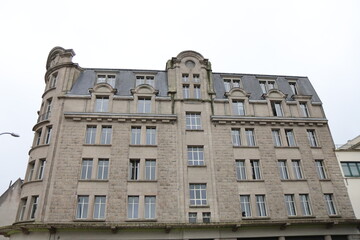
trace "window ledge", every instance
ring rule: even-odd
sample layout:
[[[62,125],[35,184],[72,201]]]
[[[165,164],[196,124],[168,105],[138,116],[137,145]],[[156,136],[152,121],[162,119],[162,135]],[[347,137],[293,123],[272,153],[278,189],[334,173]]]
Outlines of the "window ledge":
[[[319,179],[319,181],[330,182],[332,180],[328,178],[325,179]]]
[[[233,146],[233,148],[259,148],[259,146]]]
[[[34,146],[29,150],[29,154],[34,150],[38,148],[45,147],[49,146],[49,144],[40,144],[35,146]]]
[[[204,132],[204,129],[186,129],[186,132]]]
[[[153,183],[157,183],[157,180],[126,180],[129,182],[146,183],[146,182]]]
[[[305,182],[308,180],[306,179],[281,179],[281,182]]]
[[[239,180],[238,178],[237,182],[265,182],[265,180],[263,179],[249,179]]]
[[[36,183],[44,181],[41,179],[36,179],[38,180],[33,180],[27,181],[22,184],[22,186],[32,183]]]
[[[145,144],[131,144],[128,146],[133,147],[157,147],[156,143],[155,145]]]
[[[208,166],[204,164],[205,165],[187,165],[188,167],[201,168],[205,168]]]
[[[110,147],[113,145],[111,144],[88,144],[84,143],[83,146],[95,146],[106,147]]]
[[[319,146],[310,146],[310,148],[315,149],[321,149],[323,147]]]
[[[288,216],[289,219],[303,219],[316,218],[316,216],[312,215],[308,216]]]
[[[126,222],[157,222],[157,221],[156,217],[155,219],[128,219],[124,221]]]
[[[190,205],[189,208],[210,208],[210,206],[208,205]]]
[[[299,147],[297,146],[274,146],[275,148],[282,149],[299,149]]]
[[[257,216],[255,217],[242,217],[242,220],[268,220],[271,218],[268,216],[261,217]]]
[[[329,215],[329,218],[341,218],[343,216],[339,215]]]
[[[52,87],[48,88],[42,95],[42,99],[48,92],[52,92],[51,91],[56,89],[56,87]]]
[[[106,179],[80,179],[77,181],[82,182],[107,182],[110,180]]]
[[[73,219],[74,222],[104,222],[107,220],[105,219]]]
[[[35,222],[35,219],[31,219],[27,220],[20,220],[15,222],[14,224],[26,223],[30,223]]]

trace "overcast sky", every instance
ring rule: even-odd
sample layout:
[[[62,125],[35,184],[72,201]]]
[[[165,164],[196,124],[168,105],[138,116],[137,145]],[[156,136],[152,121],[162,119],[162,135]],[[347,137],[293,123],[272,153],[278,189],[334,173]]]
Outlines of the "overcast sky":
[[[284,75],[308,76],[322,101],[335,143],[342,144],[360,134],[359,86],[360,80],[360,1],[319,1],[310,0],[288,1],[257,0],[241,1],[201,1],[197,0],[167,1],[144,0],[118,1],[72,1],[2,0],[0,11],[0,77],[2,85],[0,97],[0,132],[12,131],[21,134],[20,139],[6,135],[0,136],[0,194],[6,190],[11,180],[24,177],[30,148],[33,140],[32,128],[36,121],[44,86],[45,66],[49,51],[56,46],[74,50],[76,55],[73,60],[82,67],[148,69],[164,70],[166,61],[184,50],[195,50],[211,61],[214,72],[223,72]]]

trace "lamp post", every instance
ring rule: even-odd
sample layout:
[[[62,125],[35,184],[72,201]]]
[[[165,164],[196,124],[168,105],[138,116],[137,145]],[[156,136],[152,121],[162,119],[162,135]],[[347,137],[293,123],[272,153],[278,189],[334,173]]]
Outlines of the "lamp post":
[[[14,137],[19,137],[21,136],[17,134],[12,132],[2,132],[4,133],[0,133],[0,135],[7,134],[8,134]]]

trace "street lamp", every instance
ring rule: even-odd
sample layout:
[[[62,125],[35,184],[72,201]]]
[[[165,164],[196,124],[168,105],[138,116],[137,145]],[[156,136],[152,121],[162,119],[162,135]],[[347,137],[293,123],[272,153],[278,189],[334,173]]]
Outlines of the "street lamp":
[[[4,133],[0,133],[0,135],[7,134],[8,134],[14,137],[19,137],[21,136],[17,134],[12,132],[2,132]]]

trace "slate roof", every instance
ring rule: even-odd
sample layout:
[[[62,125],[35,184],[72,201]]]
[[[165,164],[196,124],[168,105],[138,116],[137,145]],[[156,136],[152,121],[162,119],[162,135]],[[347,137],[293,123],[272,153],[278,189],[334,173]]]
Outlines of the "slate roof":
[[[95,86],[97,73],[110,73],[116,75],[116,82],[115,87],[117,90],[116,96],[131,96],[130,90],[135,88],[136,74],[148,74],[155,75],[155,87],[159,92],[158,96],[163,97],[168,96],[168,87],[167,72],[160,70],[145,70],[123,69],[105,69],[87,68],[89,69],[84,69],[76,81],[69,93],[71,95],[90,95],[89,90]],[[308,95],[312,96],[312,102],[321,102],[315,90],[307,77],[286,76],[266,75],[260,75],[225,73],[212,73],[214,88],[216,95],[216,99],[226,99],[225,95],[225,90],[223,82],[223,76],[241,77],[243,88],[247,93],[250,93],[250,100],[262,100],[262,93],[258,79],[271,79],[276,81],[277,89],[287,95],[287,100],[291,100],[292,92],[287,79],[296,80],[298,93],[300,95]]]

